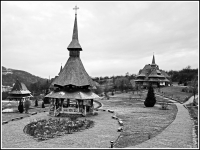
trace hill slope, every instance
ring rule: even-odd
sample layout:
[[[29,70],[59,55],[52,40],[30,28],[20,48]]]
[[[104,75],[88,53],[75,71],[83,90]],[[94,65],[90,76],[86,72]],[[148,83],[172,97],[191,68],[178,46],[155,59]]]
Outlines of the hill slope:
[[[29,84],[35,83],[39,81],[42,83],[43,83],[48,80],[31,74],[25,71],[12,69],[8,69],[12,71],[12,74],[2,74],[2,85],[9,86],[13,86],[13,85],[15,82],[17,78],[20,82],[22,82],[28,87],[31,85]],[[2,71],[5,70],[6,70],[6,68],[2,66]]]

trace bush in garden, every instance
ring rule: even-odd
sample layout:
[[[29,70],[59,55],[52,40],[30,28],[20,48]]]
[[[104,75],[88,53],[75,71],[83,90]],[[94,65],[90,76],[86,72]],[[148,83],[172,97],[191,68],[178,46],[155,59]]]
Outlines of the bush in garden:
[[[24,110],[23,103],[21,100],[19,103],[18,109],[20,113],[23,113]]]
[[[167,110],[168,108],[168,103],[166,102],[162,102],[161,105],[161,109],[163,110]]]
[[[78,117],[77,115],[70,115],[69,118],[71,121],[76,121]]]
[[[70,134],[74,132],[80,131],[80,129],[86,129],[90,127],[93,127],[94,123],[93,121],[89,120],[79,120],[73,121],[65,119],[53,119],[51,118],[47,120],[45,119],[34,121],[26,125],[23,131],[27,134],[28,134],[34,137],[34,139],[38,140],[39,141],[48,140],[46,139],[52,138],[66,134]]]
[[[38,100],[36,98],[35,103],[35,107],[39,106],[38,105]]]
[[[27,99],[26,101],[25,99],[24,105],[25,109],[25,113],[28,113],[28,111],[31,105],[31,101]]]
[[[45,108],[44,101],[42,103],[42,108]]]
[[[153,87],[150,85],[148,89],[147,97],[146,98],[144,102],[144,105],[147,107],[153,107],[155,105],[156,101],[156,100]]]

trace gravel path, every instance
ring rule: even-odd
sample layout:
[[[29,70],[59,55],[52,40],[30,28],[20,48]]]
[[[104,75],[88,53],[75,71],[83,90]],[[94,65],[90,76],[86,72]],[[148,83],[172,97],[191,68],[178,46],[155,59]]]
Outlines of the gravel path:
[[[195,148],[197,147],[193,144],[192,129],[192,125],[193,123],[191,119],[190,118],[188,111],[182,104],[175,102],[177,101],[170,100],[173,102],[177,105],[178,110],[176,118],[165,130],[155,137],[144,142],[138,145],[131,147],[126,147],[129,148]]]
[[[102,111],[98,111],[98,115],[96,116],[89,117],[88,119],[93,120],[95,123],[94,127],[84,130],[80,132],[76,132],[72,134],[67,134],[63,136],[57,138],[46,140],[47,141],[38,142],[32,138],[33,137],[27,135],[23,132],[23,128],[32,120],[36,118],[48,118],[47,113],[48,115],[48,112],[36,114],[36,115],[21,119],[21,120],[12,121],[2,126],[2,148],[109,148],[110,146],[110,141],[115,141],[119,135],[120,134],[117,130],[119,126],[117,120],[112,119],[112,113]]]

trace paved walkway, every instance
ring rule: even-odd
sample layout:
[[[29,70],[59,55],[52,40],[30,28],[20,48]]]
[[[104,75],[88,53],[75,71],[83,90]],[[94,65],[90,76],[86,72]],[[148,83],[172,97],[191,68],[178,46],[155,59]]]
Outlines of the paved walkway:
[[[183,105],[175,101],[168,99],[171,101],[175,103],[178,109],[177,115],[175,119],[165,130],[155,137],[144,142],[135,146],[129,147],[126,148],[196,148],[196,147],[193,142],[192,129],[193,122],[190,118],[188,111]]]
[[[112,113],[102,111],[98,111],[98,115],[97,116],[93,116],[86,118],[94,121],[95,123],[94,127],[85,130],[81,132],[75,132],[72,134],[66,134],[66,135],[51,139],[44,141],[38,142],[35,140],[30,136],[26,134],[24,134],[23,130],[24,126],[34,119],[39,118],[46,118],[48,113],[49,112],[45,112],[39,113],[30,117],[22,118],[24,119],[9,122],[8,124],[2,125],[2,148],[109,148],[110,146],[110,141],[112,141],[116,140],[120,133],[116,131],[118,130],[119,125],[117,121],[118,120],[112,119]]]

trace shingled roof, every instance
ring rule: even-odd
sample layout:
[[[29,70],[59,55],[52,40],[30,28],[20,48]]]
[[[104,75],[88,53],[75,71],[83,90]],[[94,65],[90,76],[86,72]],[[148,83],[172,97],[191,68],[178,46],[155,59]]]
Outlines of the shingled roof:
[[[78,57],[69,57],[69,58],[62,71],[58,77],[54,80],[52,84],[57,85],[64,86],[68,85],[83,86],[89,85],[91,86],[95,86],[95,85],[90,77],[87,73],[82,63],[80,58]]]
[[[89,90],[86,92],[81,91],[69,92],[64,91],[56,92],[52,91],[52,92],[45,96],[46,97],[52,98],[56,98],[71,99],[82,99],[86,100],[87,99],[91,100],[92,99],[99,98],[99,96]]]
[[[27,88],[25,84],[21,82],[17,79],[14,85],[14,86],[11,91],[10,94],[30,94],[31,93]]]

